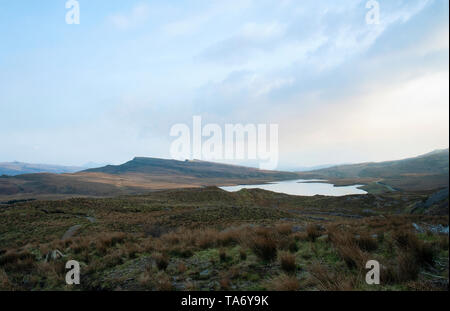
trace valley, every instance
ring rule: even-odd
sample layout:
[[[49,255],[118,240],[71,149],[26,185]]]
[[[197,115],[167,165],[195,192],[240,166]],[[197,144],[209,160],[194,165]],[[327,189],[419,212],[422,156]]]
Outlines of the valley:
[[[448,163],[434,153],[418,160],[427,163],[426,169],[413,160],[399,163],[394,162],[338,167],[303,173],[278,172],[199,161],[177,161],[147,158],[136,158],[122,165],[92,169],[72,174],[33,174],[0,177],[0,290],[216,290],[312,290],[448,290],[448,185],[441,176],[448,176]],[[340,187],[358,184],[369,193],[364,194],[322,195],[312,192],[308,195],[290,195],[278,185],[302,186],[295,180],[299,177],[328,179],[324,181],[302,181],[306,187],[332,182]],[[81,266],[81,284],[76,287],[65,284],[65,264],[66,260],[77,260]],[[382,266],[380,286],[365,284],[365,262],[376,259]],[[240,184],[249,185],[228,188]]]

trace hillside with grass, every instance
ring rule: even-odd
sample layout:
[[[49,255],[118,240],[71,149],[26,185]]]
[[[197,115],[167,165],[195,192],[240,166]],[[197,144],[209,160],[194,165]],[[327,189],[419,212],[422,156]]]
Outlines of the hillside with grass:
[[[437,150],[417,157],[400,160],[375,163],[366,163],[336,166],[328,168],[307,172],[299,173],[305,178],[319,178],[334,181],[338,184],[343,184],[362,183],[377,188],[386,188],[383,184],[398,190],[414,191],[419,190],[430,190],[448,187],[449,181],[449,148],[442,150]]]
[[[448,192],[436,194],[392,193],[381,195],[356,195],[341,197],[308,197],[292,196],[254,189],[230,193],[215,187],[197,189],[171,190],[136,196],[124,196],[113,198],[77,198],[66,200],[19,202],[0,205],[0,290],[179,290],[289,290],[448,290]],[[381,285],[374,286],[365,284],[366,262],[374,258],[382,264]],[[76,259],[81,265],[81,285],[68,287],[65,282],[65,262]]]
[[[104,167],[86,170],[83,172],[101,173],[115,175],[142,174],[153,176],[188,176],[196,178],[211,179],[219,178],[228,179],[237,179],[268,178],[285,179],[298,177],[295,173],[271,171],[266,171],[248,167],[232,165],[196,160],[190,160],[182,161],[153,158],[137,157],[132,160],[121,165],[109,165]]]

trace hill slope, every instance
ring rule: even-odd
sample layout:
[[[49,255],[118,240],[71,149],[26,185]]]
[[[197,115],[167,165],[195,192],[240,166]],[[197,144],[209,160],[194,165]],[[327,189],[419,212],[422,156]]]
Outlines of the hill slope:
[[[427,190],[441,188],[448,186],[449,168],[449,148],[442,150],[437,150],[417,157],[394,161],[390,161],[375,163],[365,163],[349,165],[342,165],[324,169],[301,173],[302,176],[312,178],[322,178],[334,180],[350,180],[354,179],[377,180],[384,183],[401,190]]]
[[[110,165],[100,168],[96,168],[83,171],[83,172],[100,173],[115,175],[142,174],[172,176],[187,176],[199,178],[240,178],[244,179],[253,178],[277,178],[282,179],[299,177],[295,173],[271,171],[266,171],[248,167],[209,162],[196,160],[192,161],[182,161],[152,158],[137,157],[132,160],[121,165]]]

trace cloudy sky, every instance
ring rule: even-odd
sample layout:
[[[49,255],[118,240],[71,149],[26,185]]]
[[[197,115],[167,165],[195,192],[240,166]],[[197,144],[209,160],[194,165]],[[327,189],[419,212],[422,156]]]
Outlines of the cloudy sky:
[[[220,0],[162,1],[80,0],[80,25],[67,25],[65,0],[27,1],[0,0],[0,162],[9,161],[79,165],[91,161],[103,163],[122,163],[136,156],[170,157],[170,128],[177,123],[191,124],[193,115],[201,115],[205,123],[279,123],[280,168],[326,164],[389,160],[418,155],[439,148],[447,148],[449,140],[449,0],[380,0],[380,24],[366,24],[367,0]]]

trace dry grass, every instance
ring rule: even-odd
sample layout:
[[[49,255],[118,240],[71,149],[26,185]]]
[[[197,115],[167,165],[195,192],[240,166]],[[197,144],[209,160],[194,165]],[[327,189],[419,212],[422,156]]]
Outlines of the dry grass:
[[[258,228],[255,232],[249,239],[249,246],[256,255],[261,259],[265,261],[271,261],[275,259],[277,255],[277,239],[272,230],[265,228]]]
[[[327,267],[323,265],[316,263],[309,268],[309,272],[313,279],[313,283],[315,283],[319,290],[328,291],[348,291],[353,289],[354,287],[351,280],[347,280],[343,275],[343,272],[339,273],[335,271],[329,271]]]
[[[153,259],[155,260],[156,266],[157,266],[159,270],[166,270],[168,266],[169,262],[169,259],[167,255],[159,253],[153,255]]]
[[[152,274],[148,271],[147,271],[143,273],[138,277],[138,281],[140,285],[147,289],[151,289],[152,285],[153,285],[153,281]]]
[[[219,258],[221,262],[224,262],[228,260],[228,257],[225,249],[221,248],[219,251]]]
[[[34,259],[34,255],[27,251],[26,250],[22,251],[12,250],[8,250],[1,256],[0,257],[0,265],[3,266],[14,264],[20,261],[26,260],[29,259]]]
[[[216,230],[212,229],[206,229],[198,233],[199,234],[196,240],[196,244],[199,248],[203,249],[207,249],[215,246],[218,240],[219,234],[220,233]]]
[[[9,278],[6,272],[2,269],[0,269],[0,291],[7,291],[14,290],[14,288],[12,284],[10,283]]]
[[[319,226],[315,224],[311,224],[306,227],[306,231],[307,237],[310,241],[314,242],[317,238],[321,236],[321,234]]]
[[[377,240],[373,238],[373,237],[366,233],[363,234],[362,233],[358,239],[356,239],[356,242],[360,249],[367,252],[371,252],[377,250],[378,248],[378,244]]]
[[[20,272],[26,272],[32,270],[35,266],[35,256],[31,253],[26,250],[19,251],[15,250],[7,250],[0,258],[0,266],[7,271]]]
[[[419,240],[415,234],[408,232],[398,232],[398,231],[394,233],[393,238],[399,247],[402,250],[411,254],[411,257],[414,257],[419,265],[432,265],[435,255],[435,251],[430,243]]]
[[[397,269],[396,280],[399,282],[403,282],[417,279],[420,270],[420,266],[418,261],[415,257],[411,252],[402,252],[398,257]]]
[[[180,262],[177,267],[178,272],[182,274],[184,274],[187,270],[187,266],[182,262]]]
[[[339,255],[350,269],[354,268],[363,269],[368,259],[367,255],[362,252],[356,245],[348,244],[350,245],[338,245],[336,248]]]
[[[243,261],[247,259],[247,251],[245,249],[241,248],[240,248],[239,252],[239,256],[242,261],[243,259]]]
[[[288,250],[293,253],[296,253],[299,249],[299,248],[295,240],[291,240],[288,245]]]
[[[229,290],[231,285],[231,281],[229,277],[229,276],[224,275],[226,276],[221,277],[219,281],[220,287],[223,290]]]
[[[237,228],[233,228],[218,233],[217,240],[218,240],[218,244],[224,246],[229,246],[239,244],[242,238],[242,229]]]
[[[118,244],[124,242],[127,237],[125,233],[118,232],[116,233],[106,233],[97,238],[96,242],[96,246],[97,250],[101,253],[106,253],[109,248],[113,247]],[[85,244],[87,248],[87,245]]]
[[[354,235],[348,232],[336,230],[331,230],[333,231],[329,231],[329,239],[334,246],[339,256],[343,259],[347,266],[351,269],[353,268],[364,269],[367,261],[368,257],[360,248],[354,237]]]
[[[285,252],[281,252],[279,255],[279,259],[281,267],[285,272],[291,273],[295,272],[297,267],[296,262],[296,258],[293,254]]]
[[[277,291],[298,291],[300,288],[300,282],[295,276],[291,275],[282,274],[282,275],[277,276],[268,280],[266,287],[270,290]]]
[[[148,224],[143,227],[145,236],[150,237],[158,238],[162,235],[168,231],[167,229],[158,224]]]
[[[157,275],[156,278],[155,282],[156,290],[161,291],[172,291],[175,289],[171,281],[169,276],[166,274],[161,274],[161,273]]]
[[[447,235],[443,236],[442,235],[439,239],[439,247],[440,249],[446,251],[444,250],[449,250],[449,236]]]
[[[288,224],[279,224],[275,226],[275,230],[276,230],[278,234],[283,235],[288,235],[292,233],[292,225]]]

